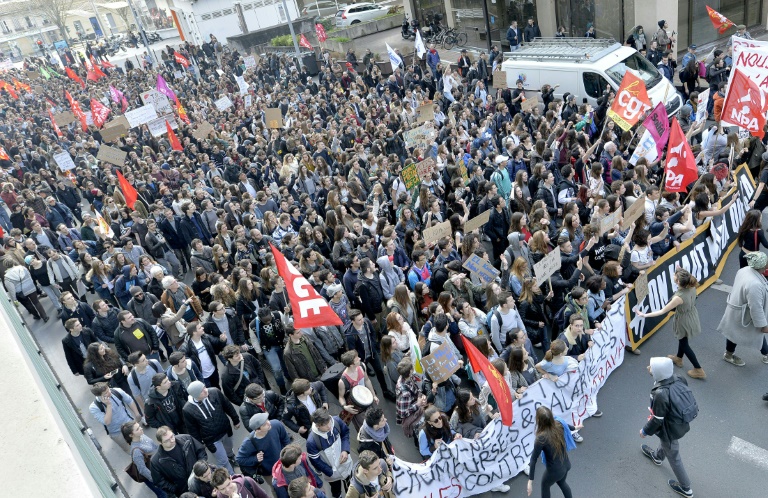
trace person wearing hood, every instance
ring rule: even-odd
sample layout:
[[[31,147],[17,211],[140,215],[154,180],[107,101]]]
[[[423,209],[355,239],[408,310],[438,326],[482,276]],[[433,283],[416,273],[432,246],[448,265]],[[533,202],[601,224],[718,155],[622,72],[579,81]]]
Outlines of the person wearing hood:
[[[165,373],[157,373],[152,376],[152,385],[145,403],[145,416],[147,424],[155,429],[165,425],[178,433],[186,433],[186,428],[183,417],[183,408],[189,395],[183,385],[177,381],[171,381]]]
[[[152,308],[159,300],[156,296],[144,292],[142,288],[138,286],[132,286],[129,291],[132,297],[128,303],[126,309],[132,312],[135,317],[143,319],[153,326],[157,324],[158,320],[152,312]]]
[[[194,239],[192,242],[191,259],[192,271],[199,267],[204,269],[208,273],[214,273],[217,271],[213,261],[213,249],[209,246],[204,245],[200,239]]]
[[[252,416],[248,422],[251,432],[241,445],[237,453],[236,459],[243,472],[251,475],[270,476],[273,468],[280,458],[281,450],[292,442],[284,425],[279,420],[268,420],[268,413],[259,413]]]
[[[394,498],[394,479],[390,467],[394,461],[390,454],[386,460],[370,451],[360,452],[359,461],[354,470],[345,498],[365,498],[369,497]]]
[[[268,498],[269,495],[261,488],[253,478],[238,474],[231,475],[232,473],[223,468],[218,468],[212,474],[211,479],[211,483],[215,490],[213,497],[216,498]]]
[[[393,297],[396,286],[405,280],[405,277],[402,270],[398,267],[394,267],[388,256],[385,255],[378,258],[376,261],[380,270],[379,273],[379,278],[385,301]]]
[[[218,465],[227,469],[233,475],[234,455],[232,445],[233,424],[236,431],[240,426],[240,420],[236,409],[224,396],[220,390],[214,387],[208,388],[201,381],[195,381],[190,384],[187,390],[189,395],[187,403],[182,408],[184,421],[190,436],[203,443],[214,456]]]
[[[358,446],[358,454],[362,454],[365,451],[371,451],[379,458],[385,458],[389,455],[394,455],[394,449],[389,439],[390,427],[382,409],[378,407],[372,407],[365,412],[365,417],[357,436]]]
[[[128,303],[132,297],[130,290],[133,286],[138,286],[142,288],[146,287],[143,274],[139,273],[135,265],[130,264],[122,266],[121,275],[115,280],[114,294],[120,305],[123,309],[127,309]]]
[[[643,444],[640,449],[655,465],[661,466],[665,458],[669,459],[670,464],[677,480],[669,480],[668,484],[678,494],[688,497],[693,497],[690,480],[684,467],[680,454],[679,440],[690,430],[690,424],[672,419],[673,408],[671,404],[670,391],[672,385],[678,382],[688,385],[685,379],[674,375],[673,371],[674,367],[672,359],[665,357],[652,357],[647,368],[654,379],[654,386],[651,391],[651,405],[649,409],[651,414],[646,424],[640,431],[640,438],[657,435],[662,445],[655,451],[647,445]]]
[[[357,291],[361,304],[361,311],[364,313],[365,317],[375,323],[376,331],[381,331],[384,325],[386,309],[384,309],[385,297],[383,286],[379,278],[376,274],[376,269],[375,264],[369,258],[365,258],[360,261],[360,272],[355,290]]]
[[[351,450],[350,445],[349,430],[346,424],[337,416],[331,416],[327,409],[322,408],[315,411],[312,416],[312,424],[306,446],[309,459],[315,469],[329,481],[332,496],[339,497],[342,491],[342,483],[348,483],[353,470],[354,465],[350,456]]]

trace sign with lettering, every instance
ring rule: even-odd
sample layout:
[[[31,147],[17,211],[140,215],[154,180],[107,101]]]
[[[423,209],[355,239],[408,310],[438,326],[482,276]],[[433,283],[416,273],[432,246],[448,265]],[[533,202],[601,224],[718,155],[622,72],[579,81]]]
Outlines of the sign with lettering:
[[[144,124],[155,119],[157,119],[158,115],[153,105],[151,104],[147,104],[134,110],[127,111],[124,115],[128,121],[130,129]]]
[[[64,151],[53,155],[54,160],[60,170],[64,172],[75,169],[76,167],[74,162],[68,151]]]
[[[622,229],[626,229],[632,225],[632,223],[644,215],[645,203],[646,197],[644,193],[638,198],[633,203],[627,210],[622,221]]]
[[[449,221],[444,221],[424,230],[423,234],[426,245],[437,241],[444,237],[450,237],[451,233],[451,227]]]
[[[538,284],[540,285],[548,279],[554,273],[560,269],[562,264],[559,245],[554,250],[549,253],[540,261],[534,265],[534,273]]]
[[[508,87],[507,80],[507,71],[496,71],[492,73],[493,75],[493,89],[505,89]]]
[[[487,223],[489,219],[491,212],[490,208],[482,213],[471,219],[466,222],[464,226],[464,232],[469,233],[476,229],[481,227]]]
[[[163,135],[167,133],[166,120],[170,125],[172,130],[178,129],[178,124],[176,120],[174,115],[170,114],[169,115],[161,116],[158,118],[147,123],[147,126],[150,132],[153,137],[158,137]]]
[[[532,97],[528,98],[521,103],[521,108],[523,112],[530,112],[539,105],[539,101],[537,95]]]
[[[423,181],[427,181],[432,178],[432,174],[436,169],[436,164],[434,158],[429,157],[416,164],[417,173],[419,178]]]
[[[602,235],[610,230],[619,223],[622,213],[622,209],[620,208],[612,213],[604,217],[600,222],[600,235]]]
[[[474,253],[464,262],[463,267],[475,274],[485,283],[492,283],[500,273],[500,271],[494,267],[492,261],[487,261]]]
[[[127,153],[120,149],[113,147],[105,145],[101,145],[98,152],[97,157],[98,160],[108,162],[115,165],[119,166],[123,166],[125,162],[125,158],[127,157]]]
[[[173,114],[173,107],[171,106],[169,98],[164,94],[155,89],[151,89],[141,93],[141,98],[143,103],[152,105],[157,113],[162,115],[167,114]]]
[[[404,132],[404,138],[408,147],[424,149],[428,149],[437,137],[437,133],[435,130],[432,122],[426,122],[420,126]]]
[[[279,129],[283,127],[283,118],[281,110],[278,108],[266,108],[265,111],[265,119],[268,128],[275,129]]]
[[[258,55],[251,55],[243,57],[244,64],[246,69],[249,69],[257,66],[258,62],[260,58]]]
[[[230,107],[232,107],[233,103],[229,97],[225,95],[219,99],[214,102],[214,103],[216,107],[219,111],[224,111]]]
[[[408,191],[420,184],[420,179],[418,175],[416,164],[412,163],[403,169],[401,173],[402,178]]]
[[[192,132],[193,136],[199,140],[204,140],[209,137],[210,132],[214,130],[214,126],[207,122],[203,122],[198,124],[197,128]]]
[[[449,343],[449,339],[436,348],[430,348],[430,354],[421,358],[421,365],[432,380],[434,384],[439,384],[449,379],[460,367],[459,363],[460,358],[455,354],[454,349]]]
[[[434,104],[430,103],[420,106],[416,109],[417,119],[417,123],[421,123],[434,120]]]
[[[129,129],[127,125],[119,124],[117,125],[103,128],[100,132],[103,142],[110,143],[115,142],[119,138],[128,134]]]

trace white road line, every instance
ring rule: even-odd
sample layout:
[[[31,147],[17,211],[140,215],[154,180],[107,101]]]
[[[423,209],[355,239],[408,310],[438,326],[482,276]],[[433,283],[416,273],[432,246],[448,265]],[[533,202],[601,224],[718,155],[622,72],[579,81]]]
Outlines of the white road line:
[[[731,292],[732,288],[733,287],[725,284],[714,284],[710,286],[710,288],[724,292],[729,293]]]
[[[739,460],[752,464],[765,470],[768,470],[768,451],[760,447],[750,443],[735,436],[733,436],[727,451],[729,455]]]

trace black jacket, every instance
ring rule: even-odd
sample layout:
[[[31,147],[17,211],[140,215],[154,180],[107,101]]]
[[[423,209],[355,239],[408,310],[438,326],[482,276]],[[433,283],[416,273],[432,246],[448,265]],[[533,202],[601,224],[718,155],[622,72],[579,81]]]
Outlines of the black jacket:
[[[179,228],[179,234],[186,245],[190,245],[193,239],[201,239],[205,245],[207,243],[211,240],[211,234],[209,233],[205,223],[199,213],[195,212],[193,215],[202,230],[203,234],[201,238],[197,228],[190,217],[186,216],[182,216],[178,224]]]
[[[207,460],[206,448],[191,436],[184,434],[177,434],[175,437],[177,446],[182,449],[182,460],[178,461],[171,457],[169,453],[161,446],[151,459],[151,470],[152,480],[154,484],[169,493],[179,496],[188,490],[187,482],[194,464],[199,460]]]
[[[221,352],[226,345],[226,343],[222,341],[216,335],[216,337],[204,334],[201,338],[202,341],[212,362],[216,363],[216,355]],[[193,361],[200,371],[202,371],[202,365],[196,348],[192,342],[190,337],[185,344],[181,347],[181,351],[184,352],[187,357]]]
[[[374,319],[376,314],[382,312],[382,304],[386,301],[378,274],[375,272],[373,278],[368,278],[361,274],[358,278],[357,287],[357,292],[362,305],[361,310],[368,319]]]
[[[239,346],[245,344],[246,342],[241,323],[241,321],[227,313],[226,315],[229,326],[229,331],[233,341],[233,343]],[[217,338],[223,333],[215,322],[210,314],[203,326],[206,333]]]
[[[295,393],[290,390],[286,397],[285,404],[285,410],[282,416],[282,422],[289,428],[299,434],[299,428],[303,426],[308,430],[302,435],[306,440],[312,425],[311,417],[307,408],[298,398]],[[319,381],[310,384],[315,391],[310,395],[316,407],[320,407],[327,402],[327,392],[323,383]]]
[[[224,393],[228,400],[236,405],[242,405],[246,386],[251,383],[256,383],[262,386],[267,386],[265,379],[263,370],[259,361],[252,354],[243,354],[242,364],[234,366],[227,360],[221,378],[221,386]],[[243,374],[241,379],[241,365]]]
[[[150,256],[156,259],[165,257],[165,247],[166,243],[161,242],[157,235],[149,231],[146,236],[144,241],[145,247]]]
[[[676,375],[672,376],[657,383],[651,391],[651,415],[644,427],[643,432],[648,436],[656,435],[661,439],[667,441],[672,441],[682,438],[690,429],[689,423],[678,423],[672,422],[668,416],[671,411],[669,395],[669,386],[677,381],[682,382],[687,385],[687,381],[683,378]]]
[[[300,378],[306,379],[310,381],[319,380],[314,378],[311,373],[311,369],[307,362],[306,358],[301,354],[294,350],[293,343],[289,340],[286,344],[284,351],[284,360],[286,367],[288,377],[294,380]],[[316,347],[306,337],[302,337],[302,341],[306,342],[308,349],[317,369],[322,374],[326,369],[326,364]]]
[[[265,390],[265,396],[264,407],[266,411],[263,410],[258,406],[251,403],[246,400],[243,401],[238,410],[241,419],[246,428],[249,432],[253,430],[249,424],[251,417],[256,414],[266,412],[270,420],[281,420],[285,409],[285,398],[282,396],[270,390]]]
[[[153,327],[147,322],[140,318],[135,318],[135,324],[126,329],[121,325],[114,331],[114,341],[117,352],[123,361],[127,361],[129,355],[133,352],[123,340],[123,335],[133,333],[134,330],[139,329],[144,335],[144,339],[147,343],[148,347],[150,351],[155,351],[159,350],[159,341],[156,333]]]
[[[177,433],[186,433],[186,428],[184,424],[182,409],[187,401],[188,394],[183,385],[177,381],[171,381],[171,387],[165,397],[159,394],[155,387],[151,387],[145,405],[145,410],[146,420],[149,426],[154,428],[158,428],[162,426],[168,426]]]
[[[62,340],[63,347],[67,363],[72,373],[77,374],[84,375],[84,358],[81,353],[80,349],[74,338],[71,334],[67,334]],[[87,328],[83,328],[81,334],[84,346],[87,348],[91,343],[98,342],[91,330]]]
[[[165,237],[167,242],[172,249],[181,249],[186,246],[184,240],[179,231],[179,223],[178,219],[174,219],[173,222],[169,221],[166,217],[159,223],[159,227]]]
[[[208,397],[201,403],[195,403],[189,400],[183,407],[184,422],[190,435],[204,444],[211,452],[215,452],[213,444],[226,436],[232,436],[233,432],[232,425],[238,425],[240,421],[237,411],[231,403],[227,400],[219,389],[212,387],[208,389]],[[209,401],[213,408],[209,409]]]

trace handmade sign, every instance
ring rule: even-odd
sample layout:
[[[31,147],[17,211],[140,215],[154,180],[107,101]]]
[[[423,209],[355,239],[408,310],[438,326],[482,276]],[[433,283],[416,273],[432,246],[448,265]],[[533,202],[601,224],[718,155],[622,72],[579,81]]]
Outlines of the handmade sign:
[[[600,236],[612,229],[616,225],[618,224],[621,218],[622,212],[620,207],[618,210],[608,215],[601,220],[600,225]]]
[[[451,233],[451,227],[449,221],[444,221],[424,230],[423,234],[426,245],[437,241],[444,237],[450,237]]]
[[[267,124],[268,128],[274,129],[278,129],[283,127],[283,118],[282,113],[279,108],[266,108],[265,111],[265,120]]]
[[[67,125],[75,121],[75,115],[70,111],[64,111],[53,115],[54,119],[58,126],[62,127]]]
[[[404,132],[404,138],[408,147],[427,149],[432,145],[437,136],[437,132],[435,130],[432,122],[426,122],[420,126]]]
[[[492,73],[493,75],[493,88],[498,89],[505,89],[508,87],[507,80],[507,71],[496,71]]]
[[[243,57],[244,64],[246,69],[249,69],[257,66],[260,56],[256,55],[251,55]]]
[[[528,98],[521,103],[521,108],[523,112],[530,112],[539,105],[539,101],[537,95],[532,97]]]
[[[550,276],[560,269],[562,264],[559,245],[554,250],[549,253],[540,261],[534,265],[534,272],[536,280],[539,285],[550,278]]]
[[[76,167],[74,162],[68,151],[64,151],[53,155],[54,160],[57,165],[62,172],[65,172],[76,168]]]
[[[26,75],[28,79],[33,80],[35,80],[41,77],[41,74],[37,71],[26,71]]]
[[[429,157],[416,164],[417,173],[419,178],[423,181],[427,181],[432,178],[432,174],[436,169],[436,164],[434,158]]]
[[[153,137],[158,137],[163,135],[167,133],[166,120],[170,125],[171,129],[178,129],[178,124],[176,120],[174,115],[165,115],[158,118],[147,123],[148,128]]]
[[[434,104],[430,103],[420,106],[416,109],[417,119],[417,123],[421,123],[434,120]]]
[[[151,89],[141,93],[141,97],[142,101],[145,105],[149,104],[153,106],[155,110],[159,115],[172,114],[173,112],[173,108],[168,97],[164,94],[155,89]]]
[[[102,133],[105,128],[110,128],[116,126],[123,126],[127,128],[131,128],[128,121],[124,116],[119,116],[106,123],[102,129]]]
[[[475,274],[485,283],[492,283],[500,273],[500,271],[494,267],[492,261],[487,261],[474,253],[464,262],[463,267]]]
[[[420,184],[420,179],[418,175],[416,164],[412,163],[403,169],[401,173],[402,178],[408,191]]]
[[[481,227],[487,223],[489,219],[491,212],[490,208],[482,213],[471,219],[467,221],[464,225],[464,233],[469,233],[476,229]]]
[[[214,103],[216,107],[219,111],[223,111],[227,109],[233,105],[233,104],[229,97],[225,95],[219,99],[214,102]]]
[[[198,126],[192,133],[195,138],[199,140],[203,140],[208,138],[210,132],[214,130],[214,126],[207,122],[201,122]]]
[[[123,166],[125,162],[125,158],[127,157],[127,153],[120,149],[113,147],[105,145],[101,145],[98,152],[97,157],[98,160],[107,162],[113,164],[117,166]]]
[[[128,121],[130,129],[144,124],[155,119],[157,119],[158,115],[153,105],[151,104],[147,104],[134,110],[127,111],[124,115]]]
[[[645,209],[645,203],[646,197],[643,193],[626,211],[621,225],[622,229],[626,229],[632,225],[639,218],[644,215]]]
[[[119,138],[128,134],[129,129],[127,125],[120,124],[107,127],[103,128],[100,132],[103,142],[111,143],[116,141]]]
[[[430,349],[430,354],[421,358],[421,362],[422,366],[434,384],[439,384],[449,379],[460,367],[459,362],[460,358],[455,355],[453,347],[446,341],[436,348]]]
[[[646,272],[642,271],[635,281],[634,284],[635,295],[636,295],[638,302],[642,302],[649,294],[648,281],[648,276]]]

